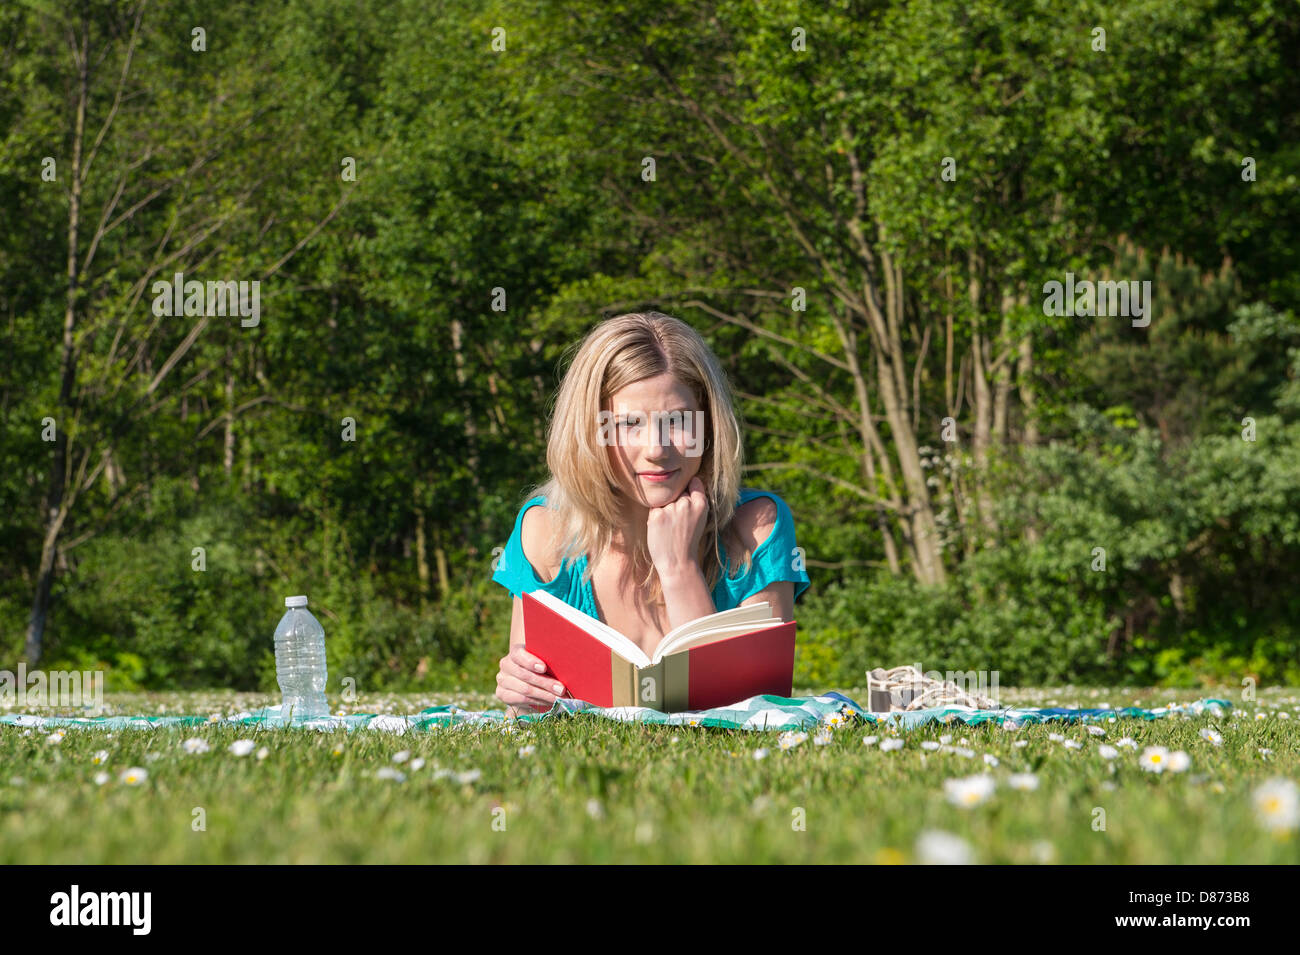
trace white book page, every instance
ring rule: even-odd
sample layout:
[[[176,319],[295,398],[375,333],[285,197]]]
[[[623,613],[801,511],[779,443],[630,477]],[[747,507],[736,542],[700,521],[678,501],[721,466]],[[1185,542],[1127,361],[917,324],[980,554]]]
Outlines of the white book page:
[[[569,605],[544,590],[536,590],[528,594],[540,602],[580,628],[622,657],[637,666],[649,666],[652,662],[642,649],[628,638],[599,620]]]
[[[662,643],[656,651],[653,660],[656,664],[666,655],[718,640],[738,636],[768,627],[782,624],[782,620],[774,618],[707,630],[677,640],[671,648],[666,648]]]
[[[742,624],[749,624],[753,630],[758,625],[772,619],[771,606],[766,600],[757,604],[734,608],[690,621],[672,630],[664,636],[657,651],[658,657],[673,652],[690,643],[692,637],[696,634],[724,627]]]

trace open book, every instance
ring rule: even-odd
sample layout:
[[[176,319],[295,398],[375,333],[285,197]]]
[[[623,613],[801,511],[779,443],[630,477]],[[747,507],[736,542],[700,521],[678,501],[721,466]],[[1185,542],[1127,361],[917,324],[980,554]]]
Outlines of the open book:
[[[670,713],[729,705],[759,694],[790,696],[792,689],[796,624],[774,617],[767,602],[720,612],[685,623],[666,634],[650,658],[627,636],[542,590],[523,594],[525,649],[544,661],[571,696],[602,706],[638,705]]]

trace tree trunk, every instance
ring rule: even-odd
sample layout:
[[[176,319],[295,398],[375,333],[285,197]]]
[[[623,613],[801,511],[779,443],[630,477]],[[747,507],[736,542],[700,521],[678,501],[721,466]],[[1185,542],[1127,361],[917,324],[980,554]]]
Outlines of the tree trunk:
[[[1018,344],[1017,386],[1023,408],[1024,420],[1022,444],[1027,447],[1036,447],[1040,442],[1040,435],[1036,418],[1036,394],[1032,380],[1033,364],[1033,344],[1032,335],[1027,334]]]
[[[429,585],[430,571],[427,557],[426,534],[426,516],[423,508],[417,506],[416,545],[417,573],[421,610],[426,610],[429,591]]]
[[[464,417],[464,430],[467,448],[466,459],[472,487],[472,500],[477,503],[484,497],[480,477],[480,460],[478,446],[478,429],[468,397],[463,337],[463,327],[459,319],[452,319],[451,324],[454,365]],[[477,556],[471,524],[473,511],[482,512],[480,507],[464,509],[461,514],[461,526],[467,551],[472,562]]]
[[[888,516],[884,508],[877,506],[875,517],[875,523],[882,540],[882,546],[891,575],[896,577],[901,575],[902,571],[900,558]],[[878,487],[873,453],[869,447],[864,447],[863,451],[864,471],[869,487]]]
[[[880,309],[879,288],[871,282],[864,283],[868,325],[872,329],[878,376],[877,383],[899,461],[906,493],[905,521],[909,524],[914,572],[919,582],[926,585],[937,585],[946,582],[938,531],[924,471],[921,467],[917,440],[908,404],[907,378],[900,332],[903,304],[901,271],[896,268],[890,256],[882,252],[879,260],[886,277],[884,310]]]
[[[88,26],[83,22],[80,49],[74,53],[78,72],[77,105],[74,132],[67,237],[65,316],[63,326],[60,393],[54,445],[46,505],[46,521],[33,604],[26,631],[24,652],[28,664],[35,666],[40,660],[54,574],[59,537],[68,512],[66,502],[68,448],[67,425],[71,418],[76,369],[75,331],[77,322],[79,278],[78,263],[82,189],[82,160],[88,92]]]
[[[533,381],[536,387],[537,407],[544,407],[548,398],[548,392],[546,384],[541,375],[533,375]],[[546,423],[541,415],[532,415],[537,445],[545,447],[545,439]],[[540,354],[544,342],[540,339],[535,339],[530,341],[529,345],[531,352],[535,355]]]
[[[230,365],[230,354],[227,350],[227,369],[224,392],[226,407],[225,426],[223,446],[223,468],[228,479],[231,475],[233,468],[235,448],[234,425],[234,377]]]
[[[878,349],[879,385],[886,414],[894,437],[907,495],[908,522],[911,526],[911,542],[915,558],[913,562],[914,571],[921,584],[942,584],[946,577],[939,548],[939,538],[923,470],[920,466],[919,452],[910,419],[895,386],[895,378],[884,354]]]
[[[968,254],[969,282],[968,293],[972,310],[973,331],[972,336],[973,435],[972,446],[974,469],[973,477],[975,502],[978,523],[983,530],[991,533],[995,529],[992,512],[992,504],[987,488],[989,452],[992,441],[993,421],[993,398],[988,379],[989,354],[988,341],[983,332],[983,321],[981,308],[982,292],[979,256],[972,249]],[[979,536],[980,530],[973,526],[966,529],[969,534]]]
[[[847,326],[836,313],[832,313],[831,320],[841,344],[854,386],[858,413],[857,427],[862,445],[862,453],[859,457],[866,484],[873,494],[877,494],[879,486],[875,462],[876,456],[880,457],[884,483],[889,489],[889,502],[896,513],[903,514],[903,508],[896,492],[896,485],[889,457],[871,415],[870,397],[867,379],[859,359],[857,333]],[[875,523],[882,536],[882,546],[892,574],[897,575],[903,572],[887,508],[878,503],[875,507]],[[912,534],[904,527],[905,540],[909,542]]]
[[[450,592],[450,583],[448,562],[445,550],[442,545],[440,532],[435,528],[433,535],[435,546],[435,559],[440,591],[440,597],[444,596]]]
[[[953,325],[954,321],[953,306],[953,293],[951,265],[945,272],[946,295],[945,302],[945,406],[948,416],[956,418],[958,410],[954,400],[954,385],[953,366],[954,340]]]
[[[992,446],[999,449],[1006,446],[1008,438],[1008,413],[1009,397],[1012,385],[1009,362],[1000,359],[1009,336],[1009,323],[1006,310],[1014,303],[1014,298],[1004,296],[1001,329],[994,350],[1000,358],[994,377],[993,416],[992,425]]]
[[[488,378],[489,391],[493,400],[493,415],[489,421],[489,432],[494,435],[499,434],[501,429],[508,427],[499,402],[499,390],[495,373],[489,373]]]

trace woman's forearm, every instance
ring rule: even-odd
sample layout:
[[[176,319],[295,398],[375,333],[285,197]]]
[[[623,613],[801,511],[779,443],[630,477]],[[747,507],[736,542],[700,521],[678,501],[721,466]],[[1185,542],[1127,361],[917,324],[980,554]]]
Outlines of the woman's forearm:
[[[668,575],[660,574],[660,582],[664,595],[670,630],[691,621],[717,612],[702,571],[697,565],[690,565]]]

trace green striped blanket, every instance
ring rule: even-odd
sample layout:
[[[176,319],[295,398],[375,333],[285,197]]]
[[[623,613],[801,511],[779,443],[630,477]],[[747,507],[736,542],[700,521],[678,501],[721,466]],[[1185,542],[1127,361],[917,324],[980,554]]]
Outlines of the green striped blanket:
[[[789,698],[772,695],[757,696],[729,706],[694,712],[665,713],[636,706],[602,707],[579,700],[559,699],[547,713],[520,715],[519,723],[532,723],[579,714],[625,722],[751,730],[788,730],[824,725],[842,725],[857,721],[906,729],[934,722],[976,724],[992,721],[1009,728],[1028,723],[1059,721],[1105,722],[1123,718],[1154,719],[1178,715],[1225,715],[1232,705],[1229,701],[1210,698],[1152,709],[1099,707],[1090,709],[1003,707],[999,709],[981,709],[952,705],[908,712],[870,713],[853,700],[835,691],[817,696]],[[359,713],[308,720],[285,720],[278,705],[222,718],[178,715],[155,716],[63,717],[0,713],[0,725],[31,728],[142,729],[212,725],[244,725],[311,728],[319,731],[369,729],[399,733],[455,726],[508,728],[512,723],[500,709],[473,710],[452,704],[428,707],[416,714],[403,716]]]

